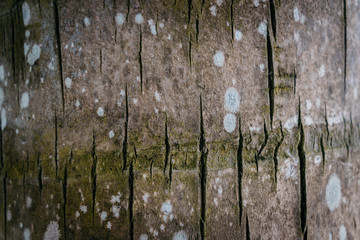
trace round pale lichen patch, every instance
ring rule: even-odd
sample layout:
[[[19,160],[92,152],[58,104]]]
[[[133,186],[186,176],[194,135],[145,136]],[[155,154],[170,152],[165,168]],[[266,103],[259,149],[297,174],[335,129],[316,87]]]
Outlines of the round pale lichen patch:
[[[341,184],[340,180],[336,174],[335,173],[331,175],[327,185],[326,188],[326,194],[325,198],[327,205],[330,210],[331,211],[335,210],[340,204],[342,194],[341,191]]]

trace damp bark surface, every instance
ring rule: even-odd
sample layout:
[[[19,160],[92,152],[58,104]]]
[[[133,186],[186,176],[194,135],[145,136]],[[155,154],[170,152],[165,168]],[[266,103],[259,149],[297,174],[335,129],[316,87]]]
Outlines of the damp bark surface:
[[[0,179],[0,239],[272,239],[360,239],[360,172],[360,111],[358,102],[360,47],[360,6],[355,0],[313,1],[165,0],[144,1],[94,0],[89,1],[61,0],[2,0],[0,4]]]

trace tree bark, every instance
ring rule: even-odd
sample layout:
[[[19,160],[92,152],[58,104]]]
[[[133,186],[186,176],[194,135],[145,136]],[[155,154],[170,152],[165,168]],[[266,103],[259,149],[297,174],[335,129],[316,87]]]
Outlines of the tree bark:
[[[358,102],[360,48],[359,37],[360,6],[353,0],[319,1],[241,0],[156,0],[152,1],[118,0],[43,0],[31,1],[5,0],[0,3],[0,144],[1,190],[0,239],[291,239],[357,239],[360,235],[359,189],[360,185],[359,162],[360,114]]]

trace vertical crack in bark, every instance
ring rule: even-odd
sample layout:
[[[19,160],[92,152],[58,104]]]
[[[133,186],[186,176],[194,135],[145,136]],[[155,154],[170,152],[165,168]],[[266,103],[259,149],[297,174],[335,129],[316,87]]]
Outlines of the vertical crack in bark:
[[[22,5],[15,2],[12,6],[10,11],[11,23],[11,56],[12,70],[14,82],[15,85],[18,86],[20,80],[24,78],[26,64],[24,50],[24,46],[25,30],[24,25],[22,21],[23,18],[22,13]]]
[[[274,103],[275,89],[274,76],[273,59],[272,48],[270,36],[268,26],[267,28],[267,50],[268,70],[268,84],[269,96],[270,116],[270,126],[272,130],[273,117],[274,113]]]
[[[96,193],[97,175],[97,164],[96,145],[95,136],[95,132],[93,129],[93,135],[92,154],[92,161],[93,159],[91,170],[91,179],[92,185],[91,183],[92,189],[92,222],[94,228],[95,212]]]
[[[190,69],[191,72],[192,66],[192,38],[191,33],[189,33],[188,48],[188,57]]]
[[[201,5],[201,14],[202,16],[203,12],[205,5],[205,0],[202,0]]]
[[[276,9],[274,4],[274,0],[269,0],[270,12],[271,22],[272,30],[275,41],[276,41]]]
[[[57,44],[58,56],[59,67],[60,75],[60,82],[62,98],[62,103],[63,113],[65,113],[65,97],[64,88],[63,73],[62,58],[61,43],[59,22],[59,16],[57,0],[53,0],[54,8],[55,26],[55,31]]]
[[[38,176],[38,184],[40,196],[41,199],[43,186],[42,179],[42,164],[40,156],[41,155],[39,151],[38,154],[37,160]]]
[[[191,12],[193,7],[192,4],[192,0],[188,0],[188,25],[190,25],[191,19]]]
[[[142,55],[142,31],[141,26],[140,24],[139,31],[139,50],[138,54],[139,68],[140,77],[141,91],[142,93],[143,87],[143,72]]]
[[[197,13],[196,18],[196,44],[199,45],[199,16]]]
[[[296,85],[297,77],[296,73],[296,69],[295,66],[293,71],[294,79],[293,77],[294,85],[294,96],[296,93]]]
[[[277,181],[278,165],[278,152],[282,143],[284,139],[284,135],[282,127],[282,124],[280,120],[280,126],[281,138],[280,140],[277,144],[275,148],[273,160],[274,162],[274,174],[275,186],[275,190],[277,190]]]
[[[250,230],[248,216],[246,213],[246,240],[250,240]]]
[[[152,179],[153,169],[154,158],[153,155],[150,159],[150,171],[149,169],[150,173],[150,176]]]
[[[130,8],[130,0],[127,0],[127,9],[126,20],[128,23],[129,18]]]
[[[306,157],[304,148],[305,142],[305,136],[303,126],[301,119],[301,109],[300,98],[299,101],[299,111],[298,128],[300,132],[300,139],[298,145],[298,154],[300,165],[300,216],[301,228],[302,238],[305,240],[307,239],[307,204],[306,177]]]
[[[347,133],[346,126],[346,122],[344,116],[343,117],[344,129],[343,140],[346,148],[347,154],[346,158],[348,159],[350,150],[349,138],[348,140],[346,134]]]
[[[238,201],[239,211],[239,226],[241,226],[242,220],[243,209],[242,194],[242,186],[243,166],[243,138],[241,126],[241,120],[239,117],[239,138],[237,154],[237,159],[238,183],[238,195],[239,203]]]
[[[233,10],[234,0],[232,0],[230,4],[230,16],[231,30],[231,34],[232,44],[234,41],[234,19],[233,12],[234,14]]]
[[[40,13],[41,17],[42,15],[42,9],[41,4],[41,0],[37,0]]]
[[[327,118],[327,107],[325,103],[325,112],[324,116],[325,120],[325,124],[327,135],[327,143],[329,142],[329,138],[330,134],[329,130],[329,126]]]
[[[134,193],[134,178],[133,165],[133,161],[131,161],[129,169],[129,175],[128,179],[129,187],[129,203],[128,207],[129,215],[129,234],[130,240],[133,240],[134,238],[134,226],[133,211]]]
[[[55,141],[54,145],[55,144],[54,148],[55,162],[56,178],[57,180],[58,176],[58,138],[57,121],[57,117],[56,108],[55,110],[55,122],[54,120],[55,124]]]
[[[3,211],[4,217],[4,239],[6,240],[7,238],[7,221],[6,217],[7,207],[7,173],[6,170],[3,178],[3,196],[4,202],[3,209],[4,213]]]
[[[346,92],[346,86],[347,68],[347,21],[346,4],[346,0],[343,0],[343,5],[344,29],[344,95]]]
[[[207,157],[208,151],[206,147],[206,142],[205,138],[204,125],[203,115],[202,98],[200,94],[200,133],[199,146],[199,150],[201,154],[200,156],[199,167],[200,189],[201,189],[201,203],[200,224],[200,229],[201,239],[204,240],[205,238],[205,234],[206,212],[206,189],[207,167]]]
[[[63,210],[63,215],[64,239],[67,239],[67,234],[66,219],[66,215],[67,197],[67,192],[68,174],[68,164],[72,164],[71,163],[73,157],[73,153],[72,149],[71,149],[69,161],[65,163],[65,166],[63,180]]]
[[[170,145],[168,133],[167,126],[168,125],[167,120],[167,115],[165,115],[165,157],[164,170],[163,168],[164,176],[166,171],[166,170],[169,159],[170,153]]]
[[[128,114],[129,116],[128,109],[128,94],[127,85],[126,83],[125,90],[125,115],[124,132],[123,149],[122,148],[123,163],[123,167],[122,172],[124,172],[126,168],[127,164],[127,148],[128,140],[127,142],[128,130]]]
[[[257,173],[258,175],[258,161],[260,160],[260,156],[262,152],[267,144],[269,136],[266,126],[266,123],[264,119],[264,141],[261,145],[259,150],[257,154],[255,154],[256,165]]]
[[[103,71],[103,61],[102,50],[100,47],[100,72],[102,75]]]
[[[325,163],[325,150],[323,140],[323,134],[321,134],[320,143],[321,150],[322,156],[322,165],[323,171],[324,173]]]

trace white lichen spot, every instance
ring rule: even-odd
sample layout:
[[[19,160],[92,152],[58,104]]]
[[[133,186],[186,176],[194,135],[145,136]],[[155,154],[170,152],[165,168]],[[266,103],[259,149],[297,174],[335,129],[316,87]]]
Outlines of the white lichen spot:
[[[87,28],[90,24],[90,19],[87,17],[84,18],[84,23]]]
[[[259,67],[261,72],[264,72],[265,68],[265,65],[264,64],[260,64]]]
[[[48,224],[47,229],[44,235],[44,240],[56,240],[60,239],[60,235],[61,236],[58,223],[54,221],[51,221],[49,225]]]
[[[320,155],[316,155],[314,158],[314,162],[316,166],[319,166],[321,162],[322,159]]]
[[[259,4],[259,0],[254,0],[253,2],[256,8],[257,7],[261,4]]]
[[[329,240],[332,240],[332,235],[333,234],[329,233]]]
[[[318,73],[319,77],[324,77],[325,75],[325,66],[323,65],[322,64],[318,70]]]
[[[117,25],[123,25],[125,21],[125,18],[123,14],[121,13],[117,13],[116,17],[115,15],[115,20]]]
[[[188,237],[185,231],[182,230],[178,232],[173,235],[173,240],[188,240]]]
[[[0,81],[4,81],[5,77],[5,70],[3,65],[0,65]]]
[[[52,62],[49,62],[47,67],[48,67],[49,70],[55,70],[55,67]]]
[[[159,93],[156,91],[155,94],[155,98],[159,103],[161,99],[161,98]]]
[[[101,222],[105,221],[107,217],[107,212],[103,211],[102,210],[100,217],[101,218]]]
[[[227,89],[225,93],[225,97],[224,101],[225,109],[231,112],[236,112],[239,110],[240,104],[240,96],[238,92],[235,88],[231,87]]]
[[[285,164],[283,165],[281,171],[286,175],[284,176],[288,179],[296,180],[297,178],[297,173],[298,169],[297,168],[299,160],[292,155],[288,149],[286,152],[290,157],[290,158],[285,160]]]
[[[295,7],[293,11],[294,20],[297,22],[301,21],[300,20],[300,13],[298,7]]]
[[[308,125],[313,125],[314,124],[313,120],[311,116],[306,116],[304,117],[305,121],[305,125],[310,126]]]
[[[22,109],[26,109],[29,105],[29,94],[28,92],[24,92],[21,97],[20,102],[20,108]]]
[[[25,37],[28,38],[30,37],[30,32],[31,31],[27,30],[25,32]]]
[[[163,231],[165,230],[165,228],[164,224],[161,224],[160,226],[160,230]]]
[[[149,193],[145,193],[142,197],[143,200],[146,204],[148,201],[148,199],[150,195]]]
[[[110,202],[113,204],[118,203],[120,204],[120,200],[121,194],[119,191],[117,195],[112,195],[111,198]]]
[[[25,1],[22,6],[23,21],[25,26],[27,26],[29,24],[31,17],[31,13],[30,8],[27,2]]]
[[[224,64],[225,59],[224,54],[222,51],[217,51],[214,56],[213,59],[215,65],[219,67],[222,67]]]
[[[81,205],[80,207],[80,211],[82,211],[84,213],[88,212],[87,211],[87,206],[85,205]]]
[[[80,215],[79,211],[76,211],[75,216],[77,219]]]
[[[163,211],[163,214],[167,215],[171,214],[172,210],[172,206],[170,202],[170,200],[165,201],[167,202],[162,203],[161,210],[162,213]]]
[[[287,120],[284,125],[285,128],[289,131],[296,126],[297,126],[298,122],[298,117],[299,116],[295,115],[291,118],[287,119]]]
[[[297,42],[299,42],[300,38],[300,34],[298,32],[294,32],[294,40]]]
[[[230,113],[226,114],[223,121],[224,129],[229,133],[233,132],[235,130],[236,126],[236,116],[233,114]]]
[[[236,41],[240,41],[242,38],[242,32],[239,30],[235,30],[235,39]]]
[[[341,199],[342,195],[341,190],[341,183],[339,177],[338,178],[337,174],[333,173],[330,177],[328,183],[326,187],[326,193],[325,198],[327,205],[330,210],[331,211],[335,210],[340,204]]]
[[[112,130],[110,130],[108,134],[109,138],[112,139],[115,135],[114,131]]]
[[[6,212],[6,219],[7,221],[11,221],[12,217],[12,214],[10,210],[8,209]]]
[[[30,240],[31,238],[31,233],[29,229],[27,228],[25,228],[23,234],[23,236],[24,240]]]
[[[216,207],[218,206],[218,198],[215,197],[214,200],[213,200]]]
[[[101,107],[99,107],[97,111],[97,115],[100,117],[103,117],[104,115],[104,109]]]
[[[140,236],[140,240],[148,240],[148,235],[146,234],[141,234]]]
[[[30,66],[34,65],[34,64],[40,57],[41,52],[41,48],[38,44],[34,44],[31,50],[28,54],[27,58],[27,62],[28,62]]]
[[[311,100],[306,100],[306,106],[307,110],[311,110],[312,106]]]
[[[142,15],[141,14],[137,14],[135,17],[135,21],[138,25],[139,24],[143,23],[144,19]]]
[[[347,236],[347,231],[345,226],[343,225],[341,225],[339,229],[339,239],[341,240],[345,240]]]
[[[321,105],[321,101],[318,97],[315,102],[316,107],[319,108]]]
[[[153,35],[157,35],[157,31],[155,23],[153,19],[149,19],[151,20],[148,20],[148,22],[151,32]]]
[[[65,80],[65,85],[67,88],[71,88],[72,83],[72,79],[71,79],[67,77]]]
[[[119,218],[120,214],[120,206],[113,205],[111,209],[111,211],[116,218]]]
[[[211,6],[210,9],[211,14],[214,16],[216,16],[217,15],[216,10],[216,6]]]
[[[265,39],[267,35],[267,23],[266,21],[262,21],[259,26],[258,29],[258,33],[261,34]]]
[[[26,207],[29,208],[32,206],[32,201],[31,197],[27,196],[26,199]]]
[[[79,100],[76,100],[75,106],[78,107],[80,107],[80,104]]]
[[[108,222],[106,227],[109,229],[111,229],[112,225],[110,221]]]
[[[162,22],[160,22],[159,25],[160,28],[164,28],[164,23]]]

